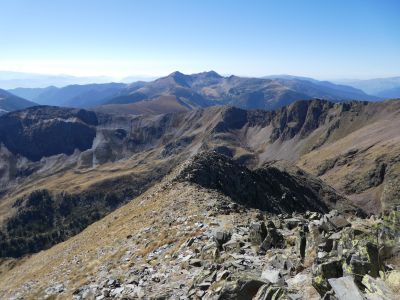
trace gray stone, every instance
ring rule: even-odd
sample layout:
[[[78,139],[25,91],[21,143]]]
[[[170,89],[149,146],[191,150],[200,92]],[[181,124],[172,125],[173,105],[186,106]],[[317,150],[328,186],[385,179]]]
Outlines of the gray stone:
[[[261,278],[262,280],[266,280],[272,283],[273,284],[279,285],[283,285],[284,283],[284,279],[280,271],[280,270],[268,268],[262,271]]]
[[[356,255],[352,255],[350,261],[351,274],[354,274],[356,282],[360,284],[363,277],[365,275],[369,273],[371,269],[371,265],[368,261],[368,260],[362,258]]]
[[[257,223],[252,223],[250,226],[249,237],[250,235],[250,240],[253,245],[259,245],[263,242],[266,237],[268,232],[264,222],[255,222]]]
[[[231,233],[226,231],[216,231],[214,232],[213,233],[213,237],[219,248],[222,249],[222,245],[226,243],[230,240],[231,236]]]
[[[280,233],[276,230],[278,229],[272,228],[270,230],[269,228],[267,235],[261,244],[260,247],[261,250],[266,251],[272,248],[283,248],[284,246],[284,239],[281,233]]]
[[[375,299],[387,300],[391,300],[398,299],[394,293],[387,287],[384,281],[379,278],[374,278],[366,274],[363,278],[362,283],[366,288],[367,295],[375,297]]]
[[[335,296],[340,300],[363,300],[363,297],[360,291],[354,282],[353,278],[351,276],[348,276],[344,277],[327,279],[335,293]]]
[[[45,289],[45,293],[48,295],[52,295],[62,293],[65,289],[64,285],[60,283],[58,284],[57,284],[53,286],[49,287]]]
[[[263,285],[268,284],[267,282],[256,279],[251,279],[243,278],[236,281],[225,286],[221,292],[220,296],[217,298],[220,300],[247,300],[252,299],[256,295],[258,291]]]
[[[325,279],[342,277],[343,275],[343,271],[342,264],[341,260],[337,259],[333,259],[329,261],[324,263],[323,263],[319,266],[320,268],[321,274]]]

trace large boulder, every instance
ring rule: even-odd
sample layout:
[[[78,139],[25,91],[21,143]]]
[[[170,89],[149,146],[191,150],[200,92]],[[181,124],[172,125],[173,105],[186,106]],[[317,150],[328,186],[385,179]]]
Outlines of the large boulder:
[[[262,242],[260,246],[260,250],[262,251],[266,251],[272,248],[284,248],[285,244],[285,241],[283,236],[277,229],[273,228],[269,228],[267,234],[265,238]]]
[[[346,227],[352,226],[351,225],[351,223],[347,221],[345,217],[342,215],[336,210],[333,210],[326,214],[320,219],[321,227],[325,232],[338,231]]]
[[[337,299],[340,300],[362,300],[364,299],[360,291],[357,287],[352,277],[350,276],[345,276],[347,277],[336,278],[332,278],[328,279],[329,284],[331,285]]]
[[[231,282],[224,286],[217,300],[247,300],[252,299],[256,295],[258,291],[263,285],[270,284],[269,282],[256,279],[246,278],[241,278],[234,282]]]
[[[321,296],[325,295],[331,288],[330,283],[329,285],[328,279],[342,277],[343,275],[342,261],[339,259],[332,259],[319,265],[318,266],[313,279],[312,284]]]

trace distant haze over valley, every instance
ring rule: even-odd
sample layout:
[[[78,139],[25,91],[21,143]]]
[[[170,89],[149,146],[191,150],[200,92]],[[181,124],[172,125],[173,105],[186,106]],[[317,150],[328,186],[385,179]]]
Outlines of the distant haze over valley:
[[[188,75],[177,71],[166,76],[155,79],[135,77],[128,77],[117,82],[106,76],[90,77],[77,77],[65,75],[60,76],[44,75],[9,72],[0,72],[0,84],[20,86],[12,89],[2,89],[2,97],[0,101],[0,114],[36,105],[47,105],[80,108],[86,108],[107,113],[152,114],[159,114],[185,111],[217,105],[228,105],[248,109],[263,109],[267,110],[276,109],[299,100],[324,99],[337,102],[354,100],[365,101],[379,101],[400,97],[400,77],[363,80],[352,80],[332,82],[319,80],[308,77],[288,75],[272,75],[260,77],[223,76],[214,71],[202,72]]]

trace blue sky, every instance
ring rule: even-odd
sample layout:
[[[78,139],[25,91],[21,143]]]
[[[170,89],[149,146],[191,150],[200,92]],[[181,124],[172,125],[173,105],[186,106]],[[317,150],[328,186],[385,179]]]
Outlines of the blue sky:
[[[400,75],[400,1],[396,0],[319,0],[231,1],[223,0],[169,0],[147,0],[143,1],[123,0],[0,0],[0,36],[2,40],[0,50],[0,70],[9,70],[39,73],[83,75],[106,75],[118,77],[133,75],[157,76],[167,74],[175,70],[190,73],[213,69],[222,74],[233,74],[251,76],[260,76],[272,74],[290,74],[308,76],[324,79],[351,78],[368,78]]]

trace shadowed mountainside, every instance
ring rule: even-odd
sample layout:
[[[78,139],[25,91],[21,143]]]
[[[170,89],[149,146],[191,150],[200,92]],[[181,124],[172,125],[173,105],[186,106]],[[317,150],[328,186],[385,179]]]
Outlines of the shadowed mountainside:
[[[23,109],[37,105],[36,103],[32,102],[16,96],[4,90],[0,90],[0,115],[4,114],[8,112]]]

